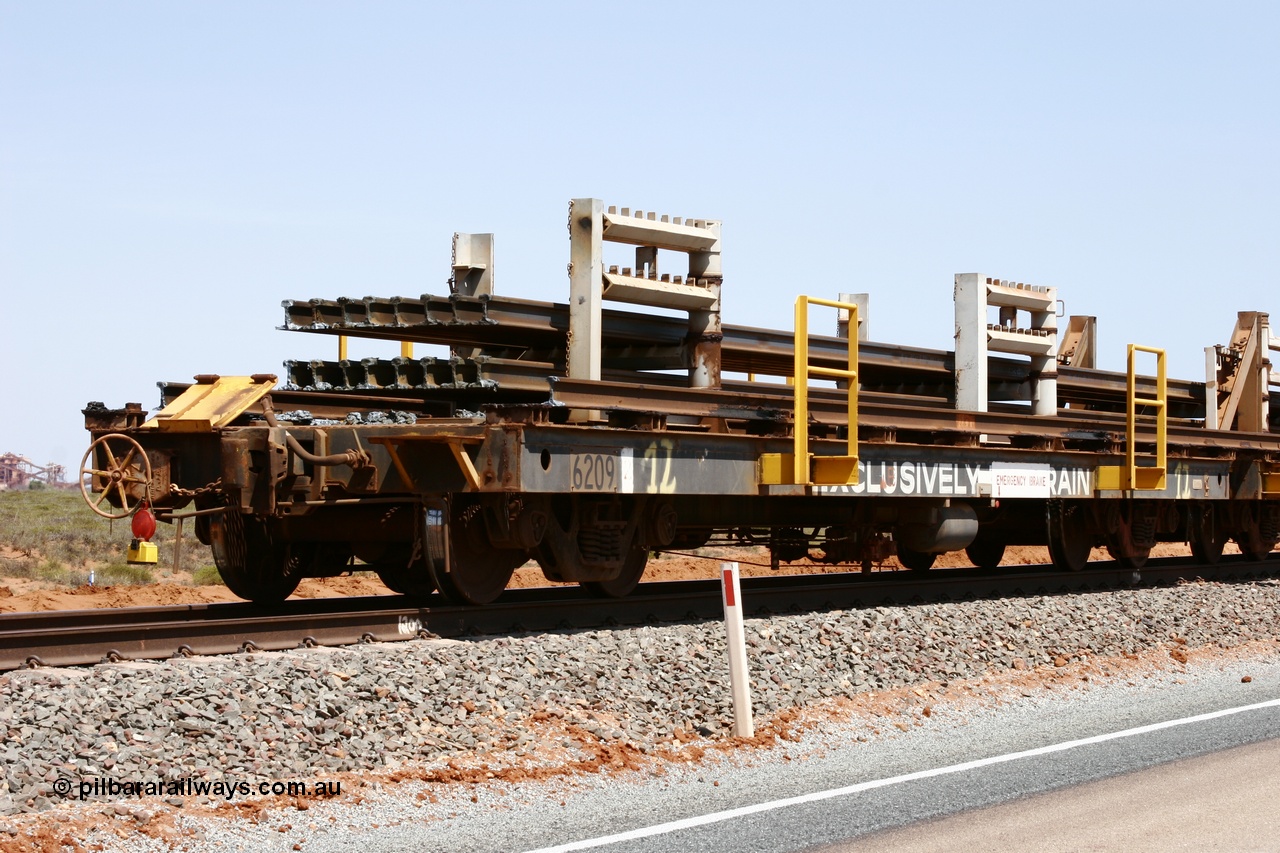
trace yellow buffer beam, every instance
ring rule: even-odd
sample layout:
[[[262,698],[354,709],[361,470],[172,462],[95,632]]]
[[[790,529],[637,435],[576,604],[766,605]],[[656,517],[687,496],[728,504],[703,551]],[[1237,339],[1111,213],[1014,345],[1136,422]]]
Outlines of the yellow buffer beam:
[[[257,374],[252,376],[197,376],[196,382],[171,403],[142,425],[142,429],[179,433],[209,432],[227,425],[267,395],[275,385],[277,377],[273,375]]]

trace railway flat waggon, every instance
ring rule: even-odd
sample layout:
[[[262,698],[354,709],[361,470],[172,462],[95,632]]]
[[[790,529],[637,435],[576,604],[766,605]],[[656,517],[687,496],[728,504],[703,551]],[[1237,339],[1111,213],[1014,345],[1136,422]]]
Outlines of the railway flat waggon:
[[[1060,330],[1058,291],[977,274],[955,276],[955,351],[912,348],[870,341],[867,294],[799,296],[791,331],[722,324],[721,223],[607,207],[598,199],[575,199],[570,206],[570,290],[567,304],[503,297],[494,290],[493,235],[457,233],[448,294],[285,301],[283,329],[337,337],[338,358],[286,361],[283,375],[197,376],[192,383],[162,382],[159,411],[90,403],[83,413],[93,440],[81,465],[82,490],[95,512],[120,518],[145,507],[162,521],[190,519],[232,592],[254,602],[283,600],[304,577],[339,575],[360,560],[397,592],[483,605],[500,596],[515,568],[533,558],[551,581],[577,582],[597,596],[625,596],[636,587],[653,552],[694,548],[709,542],[767,546],[775,563],[806,559],[867,569],[893,555],[909,570],[927,571],[940,553],[963,550],[976,566],[996,568],[1009,545],[1042,545],[1060,569],[1080,569],[1099,545],[1128,567],[1140,568],[1158,541],[1186,542],[1198,561],[1216,563],[1230,540],[1258,560],[1280,539],[1280,438],[1272,432],[1268,315],[1242,311],[1228,344],[1207,348],[1204,381],[1170,380],[1161,349],[1130,344],[1125,374],[1096,369],[1095,317],[1071,316]],[[350,358],[353,337],[400,341],[398,358]],[[634,248],[634,266],[607,266],[604,246],[615,242]],[[831,336],[810,333],[821,311],[836,320]],[[675,256],[683,273],[659,272]],[[417,345],[436,345],[436,354],[417,356]]]

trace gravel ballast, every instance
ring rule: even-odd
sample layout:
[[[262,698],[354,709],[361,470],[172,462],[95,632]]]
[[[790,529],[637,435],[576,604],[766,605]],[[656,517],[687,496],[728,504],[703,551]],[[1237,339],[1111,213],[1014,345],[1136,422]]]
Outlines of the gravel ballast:
[[[420,640],[391,644],[16,672],[0,676],[0,814],[42,811],[65,801],[54,786],[58,781],[232,779],[239,781],[311,780],[411,770],[426,779],[462,778],[459,759],[481,756],[537,762],[549,746],[580,757],[584,741],[623,745],[634,754],[684,748],[728,739],[731,719],[723,625],[711,623],[448,641]],[[1174,587],[862,609],[747,619],[754,711],[758,721],[838,697],[1126,655],[1166,646],[1176,661],[1182,648],[1229,647],[1276,638],[1277,581],[1194,583]],[[176,806],[218,805],[218,796],[158,797],[155,801]],[[86,798],[119,803],[119,795]]]

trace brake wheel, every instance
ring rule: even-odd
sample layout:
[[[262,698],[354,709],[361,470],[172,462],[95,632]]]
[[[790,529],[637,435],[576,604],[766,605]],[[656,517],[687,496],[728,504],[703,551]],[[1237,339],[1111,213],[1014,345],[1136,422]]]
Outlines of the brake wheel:
[[[117,432],[98,437],[92,442],[82,458],[80,466],[80,487],[82,496],[92,511],[105,518],[118,519],[130,516],[149,498],[152,470],[150,460],[142,446],[132,437]],[[102,489],[96,500],[90,495],[89,482]],[[100,455],[105,461],[104,467],[97,467]],[[109,507],[117,507],[117,512],[103,508],[104,503]],[[118,507],[112,495],[119,501]]]

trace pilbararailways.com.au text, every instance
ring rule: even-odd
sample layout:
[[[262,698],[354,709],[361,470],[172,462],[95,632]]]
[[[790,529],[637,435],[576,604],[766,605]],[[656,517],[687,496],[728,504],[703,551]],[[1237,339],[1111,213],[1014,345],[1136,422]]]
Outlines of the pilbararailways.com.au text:
[[[176,797],[202,797],[219,798],[230,801],[238,797],[264,796],[333,797],[341,794],[340,780],[290,781],[267,781],[254,783],[227,778],[219,779],[134,779],[122,781],[110,778],[85,779],[77,782],[60,777],[53,784],[54,792],[60,796],[82,800],[105,798]]]

